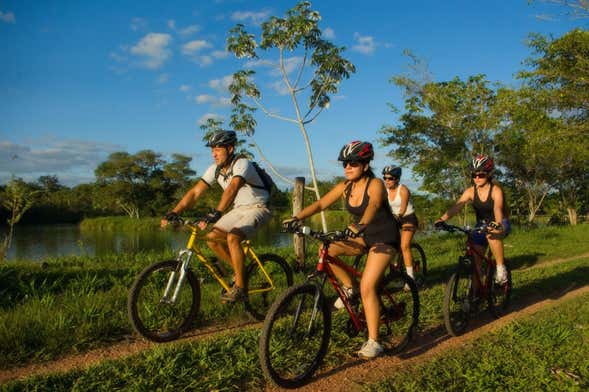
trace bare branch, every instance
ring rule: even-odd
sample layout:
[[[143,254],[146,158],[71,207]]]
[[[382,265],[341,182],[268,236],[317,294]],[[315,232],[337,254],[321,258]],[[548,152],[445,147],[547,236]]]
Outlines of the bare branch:
[[[258,99],[254,98],[252,98],[257,105],[264,113],[270,117],[276,118],[285,121],[291,122],[296,124],[300,123],[297,120],[290,118],[282,116],[276,114],[271,112],[264,107]]]
[[[299,91],[301,91],[296,89],[296,88],[298,85],[302,76],[306,63],[307,55],[308,51],[306,49],[304,55],[303,60],[299,69],[298,75],[297,76],[295,84],[294,82],[295,93]]]
[[[305,125],[310,123],[314,121],[317,116],[323,111],[324,107],[321,107],[315,114],[311,119],[303,121],[304,126]],[[308,112],[307,115],[309,114]]]

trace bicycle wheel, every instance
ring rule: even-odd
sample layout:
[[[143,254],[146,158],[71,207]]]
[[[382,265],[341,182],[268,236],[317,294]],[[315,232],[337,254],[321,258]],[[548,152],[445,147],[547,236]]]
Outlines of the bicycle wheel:
[[[420,304],[417,287],[413,279],[404,273],[397,272],[386,277],[379,287],[380,317],[379,337],[385,348],[388,353],[398,353],[404,350],[413,336],[418,324]]]
[[[464,332],[468,324],[468,322],[473,306],[471,299],[472,273],[465,268],[459,268],[457,272],[453,273],[448,282],[445,289],[443,308],[444,320],[446,328],[449,334],[453,336],[458,336]]]
[[[293,388],[298,387],[306,383],[320,365],[327,351],[331,329],[331,311],[321,290],[313,284],[305,283],[287,289],[276,301],[271,307],[265,319],[259,344],[259,354],[261,367],[265,376],[280,387]]]
[[[128,301],[128,312],[133,328],[144,337],[155,342],[166,342],[176,339],[189,328],[199,310],[200,302],[200,285],[194,274],[190,270],[186,271],[185,279],[173,304],[171,300],[179,276],[180,262],[176,260],[169,260],[155,263],[149,266],[140,273],[130,290]],[[164,293],[170,279],[172,279],[171,288],[168,298],[164,298]]]
[[[263,320],[269,308],[275,300],[285,289],[293,284],[293,278],[291,269],[286,261],[280,256],[273,254],[261,254],[259,258],[266,271],[271,278],[272,286],[256,262],[252,262],[247,268],[245,286],[248,298],[245,304],[246,311],[254,318],[258,320]]]
[[[510,304],[510,300],[512,285],[511,271],[506,262],[505,266],[507,271],[507,282],[503,284],[499,284],[495,282],[495,276],[496,268],[495,266],[489,269],[487,276],[487,282],[490,282],[488,296],[488,307],[491,314],[496,318],[503,316],[507,311]]]
[[[421,287],[425,283],[427,272],[427,264],[426,257],[425,253],[423,249],[419,244],[415,243],[411,243],[410,248],[412,256],[413,264],[414,279],[417,287]]]

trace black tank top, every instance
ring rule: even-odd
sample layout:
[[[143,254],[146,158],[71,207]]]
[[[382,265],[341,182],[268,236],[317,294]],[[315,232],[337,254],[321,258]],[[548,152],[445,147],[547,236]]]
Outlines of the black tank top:
[[[491,182],[488,194],[485,202],[481,201],[479,197],[476,184],[474,190],[474,196],[472,205],[476,215],[477,222],[481,222],[485,220],[490,222],[495,220],[494,215],[494,202],[491,196],[492,194],[493,185]]]
[[[366,227],[364,234],[364,240],[369,248],[373,245],[379,243],[388,244],[397,247],[400,242],[399,230],[397,224],[387,203],[382,202],[380,206],[372,220]],[[359,206],[351,206],[349,200],[352,185],[351,181],[346,187],[345,192],[345,203],[346,209],[354,218],[354,222],[358,223],[367,208],[369,201],[368,189],[370,182],[374,179],[370,178],[367,183],[364,192],[362,202]]]

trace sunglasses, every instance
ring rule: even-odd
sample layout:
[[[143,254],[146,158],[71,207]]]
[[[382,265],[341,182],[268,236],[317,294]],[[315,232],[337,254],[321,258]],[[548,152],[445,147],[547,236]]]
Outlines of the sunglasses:
[[[391,176],[383,176],[383,180],[388,181],[395,181],[399,180],[399,177]]]
[[[351,161],[344,161],[343,163],[342,161],[343,168],[346,168],[348,165],[352,167],[352,168],[356,168],[361,166],[362,164],[361,162]]]
[[[479,172],[481,173],[472,173],[472,178],[477,178],[484,179],[488,177],[488,174],[484,172]]]

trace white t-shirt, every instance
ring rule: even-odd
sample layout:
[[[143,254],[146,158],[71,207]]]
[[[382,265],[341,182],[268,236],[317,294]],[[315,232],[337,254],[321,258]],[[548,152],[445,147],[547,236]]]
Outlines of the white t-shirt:
[[[257,174],[256,170],[248,159],[244,158],[236,158],[232,163],[226,174],[220,172],[218,178],[215,179],[216,165],[214,164],[208,167],[201,178],[205,182],[211,187],[216,181],[225,191],[234,176],[243,177],[245,183],[238,191],[234,201],[234,207],[257,204],[264,204],[268,202],[269,194],[263,187],[263,183]]]

